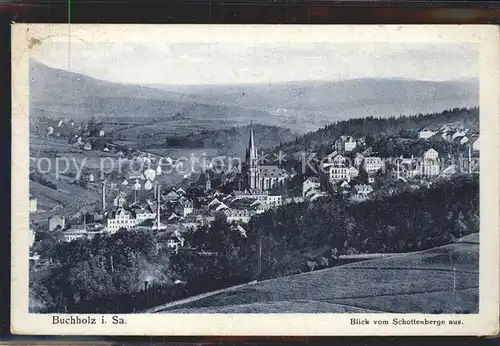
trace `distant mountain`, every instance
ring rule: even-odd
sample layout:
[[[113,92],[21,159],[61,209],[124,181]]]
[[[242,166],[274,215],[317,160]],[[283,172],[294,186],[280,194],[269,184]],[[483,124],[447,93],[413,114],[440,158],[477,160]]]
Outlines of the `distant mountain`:
[[[442,82],[396,79],[370,79],[366,78],[340,81],[310,81],[276,84],[220,85],[210,86],[177,86],[155,85],[156,88],[189,95],[194,101],[257,109],[271,113],[283,126],[295,129],[299,129],[303,132],[310,131],[339,120],[364,117],[385,117],[437,112],[447,109],[478,106],[479,102],[479,81],[475,79]]]
[[[86,119],[92,116],[107,118],[151,119],[162,134],[167,128],[169,135],[184,134],[205,129],[210,130],[248,125],[251,121],[266,125],[284,127],[298,133],[306,133],[340,120],[372,116],[385,117],[437,112],[458,107],[478,106],[479,85],[477,80],[465,80],[445,82],[436,82],[394,79],[362,79],[339,81],[309,81],[275,84],[229,85],[201,86],[141,85],[115,83],[99,80],[80,74],[48,67],[32,59],[30,66],[30,85],[31,117],[44,116],[63,118]],[[150,128],[140,129],[137,123],[138,131],[148,132]]]
[[[80,74],[48,67],[32,59],[30,63],[30,99],[31,117],[44,116],[55,118],[64,118],[85,119],[95,116],[99,118],[137,118],[151,117],[165,122],[162,126],[169,127],[174,134],[176,128],[183,128],[198,127],[206,129],[246,125],[252,120],[256,122],[272,125],[276,123],[269,113],[258,110],[199,102],[181,93],[167,91],[139,85],[115,83],[99,80]],[[175,124],[170,127],[170,118]]]

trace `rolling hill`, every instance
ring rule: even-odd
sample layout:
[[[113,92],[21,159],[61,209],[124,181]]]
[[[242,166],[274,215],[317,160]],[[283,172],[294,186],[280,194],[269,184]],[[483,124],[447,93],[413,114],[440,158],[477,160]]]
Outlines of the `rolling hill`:
[[[188,95],[196,101],[250,108],[268,112],[281,122],[282,126],[303,131],[311,131],[330,123],[351,118],[368,117],[384,117],[436,112],[452,108],[477,106],[479,102],[479,80],[473,79],[440,82],[398,79],[374,79],[366,78],[340,81],[306,81],[278,84],[222,85],[210,86],[167,86],[155,85],[155,87]]]
[[[40,115],[55,118],[87,119],[94,116],[101,119],[106,118],[134,120],[134,118],[149,118],[155,122],[157,127],[161,126],[179,128],[188,128],[199,127],[216,129],[238,125],[246,125],[252,120],[263,123],[269,123],[272,118],[267,112],[237,107],[200,103],[181,93],[171,92],[138,85],[114,83],[95,79],[84,75],[45,66],[35,60],[30,61],[30,115],[33,119]],[[139,125],[145,120],[138,120]]]
[[[138,85],[114,83],[96,79],[80,74],[52,68],[33,60],[30,64],[30,79],[31,117],[43,115],[61,118],[87,119],[91,116],[118,119],[150,118],[155,128],[167,128],[171,133],[184,134],[198,130],[208,130],[248,125],[250,121],[261,124],[288,128],[297,133],[312,131],[339,120],[369,116],[380,117],[435,112],[450,108],[478,106],[479,85],[477,80],[463,80],[440,82],[394,79],[361,79],[338,81],[306,81],[277,84],[222,85],[206,86]]]
[[[479,261],[479,244],[477,235],[470,235],[463,241],[459,240],[451,244],[423,251],[358,262],[326,269],[259,282],[229,291],[160,310],[159,313],[250,313],[331,312],[348,312],[441,313],[478,313]]]

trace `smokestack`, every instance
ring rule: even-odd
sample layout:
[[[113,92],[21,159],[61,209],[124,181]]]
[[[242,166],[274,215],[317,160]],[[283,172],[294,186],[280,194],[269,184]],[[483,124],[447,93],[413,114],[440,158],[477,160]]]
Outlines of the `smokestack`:
[[[161,185],[159,184],[158,183],[157,198],[157,227],[158,231],[160,228],[160,198],[161,192],[160,194],[161,189]]]
[[[468,153],[468,166],[469,174],[473,173],[472,172],[471,154],[471,147],[469,144]]]
[[[106,202],[105,185],[105,181],[103,181],[102,184],[102,211],[104,212],[106,208]]]

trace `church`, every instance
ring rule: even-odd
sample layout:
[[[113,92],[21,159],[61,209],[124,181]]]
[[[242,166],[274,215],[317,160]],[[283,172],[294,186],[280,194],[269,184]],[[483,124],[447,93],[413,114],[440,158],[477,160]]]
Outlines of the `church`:
[[[250,129],[249,145],[246,151],[245,164],[243,168],[242,175],[243,188],[249,190],[258,190],[265,191],[284,185],[288,175],[286,171],[274,165],[262,165],[259,159],[258,152],[255,143],[253,126],[251,124]]]

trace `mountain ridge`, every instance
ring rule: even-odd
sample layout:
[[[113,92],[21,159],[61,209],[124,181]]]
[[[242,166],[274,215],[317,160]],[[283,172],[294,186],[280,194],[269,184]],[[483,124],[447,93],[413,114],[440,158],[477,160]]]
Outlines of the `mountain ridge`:
[[[54,117],[64,117],[87,118],[91,116],[104,117],[162,117],[169,119],[178,114],[183,114],[184,122],[177,121],[175,126],[216,128],[246,125],[251,121],[265,125],[284,127],[298,133],[309,132],[340,120],[370,116],[383,117],[437,112],[446,109],[477,106],[479,102],[479,87],[476,79],[470,80],[437,82],[408,80],[395,78],[389,79],[360,78],[334,82],[317,80],[287,83],[198,86],[177,86],[178,91],[164,89],[173,87],[127,84],[104,81],[81,74],[53,68],[32,59],[30,81],[31,116],[46,115]]]

